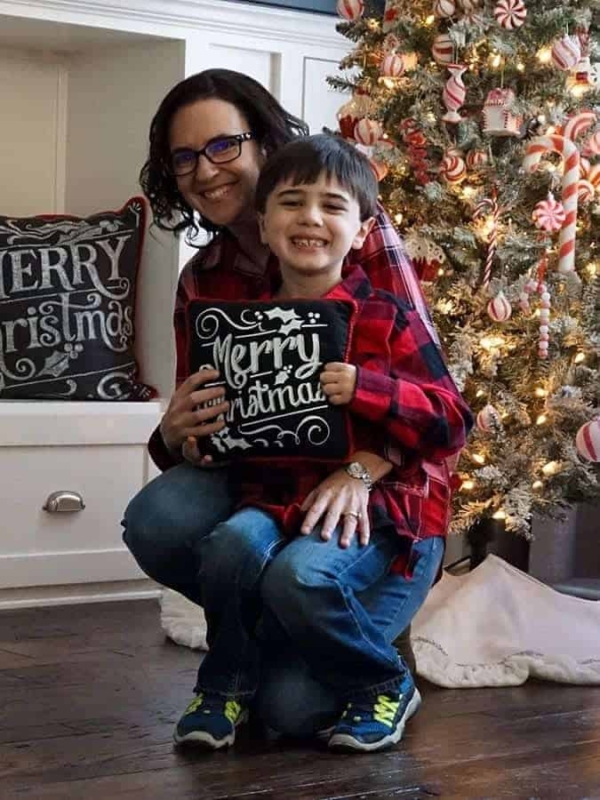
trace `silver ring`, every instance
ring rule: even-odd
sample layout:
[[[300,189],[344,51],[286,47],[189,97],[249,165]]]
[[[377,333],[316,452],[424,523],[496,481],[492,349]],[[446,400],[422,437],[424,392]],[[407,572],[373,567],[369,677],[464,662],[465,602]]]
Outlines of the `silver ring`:
[[[353,511],[348,511],[343,514],[344,517],[352,517],[356,519],[357,521],[361,518],[361,514],[359,512]]]

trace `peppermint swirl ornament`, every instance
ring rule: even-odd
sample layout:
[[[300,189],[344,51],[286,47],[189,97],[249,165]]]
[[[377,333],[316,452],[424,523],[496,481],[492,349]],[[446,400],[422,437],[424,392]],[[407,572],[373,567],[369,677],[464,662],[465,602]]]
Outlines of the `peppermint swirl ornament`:
[[[577,192],[578,198],[579,203],[586,204],[590,202],[594,197],[595,191],[595,187],[589,180],[583,179],[578,182],[578,188]]]
[[[549,194],[547,200],[539,202],[536,206],[532,214],[532,218],[537,228],[546,232],[551,233],[560,230],[565,222],[566,218],[566,213],[562,203],[556,200],[552,194]]]
[[[470,150],[466,156],[466,165],[471,170],[476,170],[488,164],[489,160],[489,156],[487,152],[482,150]]]
[[[501,291],[487,304],[487,313],[492,320],[496,322],[506,322],[511,316],[512,312],[512,308],[510,303],[502,291]]]
[[[527,10],[522,0],[499,0],[494,10],[494,16],[498,24],[503,28],[507,30],[513,30],[520,27],[524,24],[527,14]]]
[[[454,184],[459,183],[466,177],[466,166],[464,160],[458,155],[447,153],[442,160],[440,165],[439,172],[445,179],[448,183]]]
[[[364,4],[363,0],[337,0],[336,9],[338,15],[348,21],[354,21],[360,18],[364,13]]]

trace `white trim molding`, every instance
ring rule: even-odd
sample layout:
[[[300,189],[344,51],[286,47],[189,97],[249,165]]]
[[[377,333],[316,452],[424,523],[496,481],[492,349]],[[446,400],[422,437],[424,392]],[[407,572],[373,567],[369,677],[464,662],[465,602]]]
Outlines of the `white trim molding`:
[[[84,3],[79,0],[3,0],[0,4],[0,13],[14,16],[132,31],[170,38],[185,38],[183,31],[193,29],[210,30],[230,34],[239,34],[242,29],[249,42],[254,37],[332,48],[332,56],[343,56],[348,50],[348,44],[335,29],[339,18],[314,13],[244,4],[227,0],[88,0]]]

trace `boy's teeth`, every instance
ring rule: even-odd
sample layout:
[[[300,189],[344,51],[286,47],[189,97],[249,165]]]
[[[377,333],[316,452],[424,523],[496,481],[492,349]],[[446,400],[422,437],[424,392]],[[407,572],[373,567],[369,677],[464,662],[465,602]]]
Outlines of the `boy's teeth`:
[[[301,247],[320,247],[325,246],[325,242],[323,240],[309,239],[293,239],[294,245]]]

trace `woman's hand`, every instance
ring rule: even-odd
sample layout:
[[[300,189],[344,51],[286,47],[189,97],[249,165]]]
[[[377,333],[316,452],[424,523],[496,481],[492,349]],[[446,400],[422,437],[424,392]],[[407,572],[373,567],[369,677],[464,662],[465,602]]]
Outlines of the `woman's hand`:
[[[305,536],[311,533],[315,525],[324,517],[321,533],[321,538],[326,541],[331,538],[332,533],[341,521],[342,527],[339,544],[343,548],[348,547],[356,531],[361,545],[368,544],[370,536],[368,509],[369,492],[363,482],[348,475],[343,468],[329,476],[315,489],[308,494],[301,507],[306,513],[300,532]]]
[[[202,389],[203,384],[220,378],[217,370],[201,370],[188,377],[174,393],[160,424],[161,435],[166,446],[172,453],[181,451],[188,460],[192,460],[183,453],[183,446],[186,442],[186,451],[190,456],[194,452],[189,440],[193,440],[197,450],[196,439],[206,437],[222,429],[225,424],[224,419],[215,419],[229,409],[229,402],[221,401],[226,391],[221,386]],[[207,407],[202,407],[209,402],[216,403]]]
[[[356,384],[357,368],[351,364],[336,362],[330,362],[324,366],[320,379],[321,386],[323,391],[333,405],[339,405],[348,404],[353,400]]]

